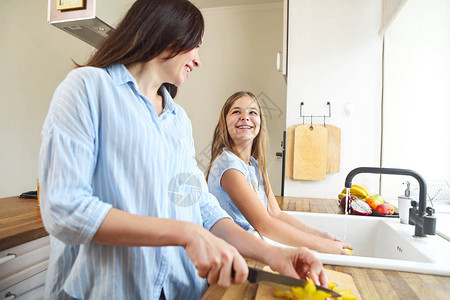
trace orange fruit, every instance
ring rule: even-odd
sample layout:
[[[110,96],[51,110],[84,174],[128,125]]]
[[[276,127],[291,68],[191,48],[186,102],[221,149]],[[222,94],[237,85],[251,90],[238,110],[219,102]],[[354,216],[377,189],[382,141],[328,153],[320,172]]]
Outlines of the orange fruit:
[[[371,210],[375,210],[378,205],[382,204],[380,200],[374,197],[370,197],[364,201],[368,204],[369,204],[369,206],[373,209]]]

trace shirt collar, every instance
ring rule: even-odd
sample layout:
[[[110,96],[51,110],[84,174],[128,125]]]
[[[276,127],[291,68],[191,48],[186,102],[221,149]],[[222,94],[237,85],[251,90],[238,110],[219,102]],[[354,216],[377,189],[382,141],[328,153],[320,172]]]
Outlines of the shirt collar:
[[[163,111],[169,111],[175,114],[176,112],[173,98],[172,97],[165,86],[162,86],[160,90],[161,90],[164,103],[163,101],[164,108]]]
[[[119,85],[125,84],[130,82],[135,84],[137,86],[136,82],[134,78],[123,64],[116,64],[118,65],[113,65],[106,68],[108,73],[109,73],[113,80],[114,81]]]
[[[118,65],[113,65],[106,68],[112,79],[119,85],[131,83],[135,86],[136,90],[138,90],[136,82],[134,78],[128,70],[123,64],[116,64]],[[162,86],[161,89],[163,100],[164,111],[169,111],[175,114],[176,112],[173,98],[167,90],[165,86]]]

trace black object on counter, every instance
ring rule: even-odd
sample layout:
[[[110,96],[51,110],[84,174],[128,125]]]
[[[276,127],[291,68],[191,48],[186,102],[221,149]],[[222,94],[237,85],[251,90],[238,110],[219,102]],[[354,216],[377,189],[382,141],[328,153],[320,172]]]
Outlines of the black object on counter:
[[[20,195],[19,198],[36,199],[37,199],[37,191],[27,191],[29,192],[25,192]]]

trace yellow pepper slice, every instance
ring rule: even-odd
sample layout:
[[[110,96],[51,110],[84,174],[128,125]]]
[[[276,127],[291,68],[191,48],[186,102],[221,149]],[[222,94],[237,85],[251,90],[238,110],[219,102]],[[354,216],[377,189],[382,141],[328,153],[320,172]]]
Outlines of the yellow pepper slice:
[[[275,289],[275,298],[282,298],[288,300],[292,300],[296,299],[301,300],[325,300],[331,296],[330,294],[320,290],[318,290],[312,280],[308,278],[308,281],[305,287],[291,287],[292,291],[283,290],[279,289]],[[351,294],[351,290],[346,290],[338,288],[336,283],[329,281],[328,288],[337,292],[343,296],[336,299],[341,300],[356,300],[355,296]]]

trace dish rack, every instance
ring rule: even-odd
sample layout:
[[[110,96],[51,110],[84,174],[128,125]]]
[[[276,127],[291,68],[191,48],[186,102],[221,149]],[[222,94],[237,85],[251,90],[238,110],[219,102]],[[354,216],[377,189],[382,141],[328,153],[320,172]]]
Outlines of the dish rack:
[[[446,203],[450,203],[450,186],[448,182],[443,180],[438,180],[436,181],[431,181],[427,182],[427,200],[431,202],[432,206],[435,203],[443,204]],[[411,199],[417,200],[419,196],[419,184],[416,182],[411,182]]]

